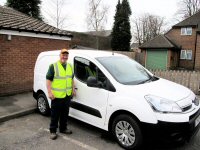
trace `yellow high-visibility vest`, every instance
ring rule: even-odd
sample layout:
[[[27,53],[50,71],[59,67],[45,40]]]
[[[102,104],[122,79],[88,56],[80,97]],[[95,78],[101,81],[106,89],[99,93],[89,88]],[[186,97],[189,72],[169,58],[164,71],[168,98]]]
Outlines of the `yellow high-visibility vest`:
[[[57,62],[53,64],[54,68],[54,72],[55,72],[53,81],[52,82],[51,88],[53,95],[54,93],[55,98],[63,98],[67,96],[71,96],[72,94],[72,80],[73,72],[71,64],[67,63],[66,68],[66,70],[65,70],[59,60],[58,62]]]

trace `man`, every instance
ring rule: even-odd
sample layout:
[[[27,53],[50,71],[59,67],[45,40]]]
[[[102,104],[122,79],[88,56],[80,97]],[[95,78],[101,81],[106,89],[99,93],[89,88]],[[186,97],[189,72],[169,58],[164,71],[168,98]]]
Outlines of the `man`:
[[[59,123],[59,129],[60,133],[68,134],[72,134],[72,131],[67,128],[67,123],[69,111],[69,107],[72,95],[75,95],[73,85],[74,87],[73,80],[73,70],[71,64],[67,63],[69,53],[67,49],[62,49],[59,56],[60,58],[58,61],[53,64],[51,64],[47,73],[46,77],[46,81],[48,93],[48,96],[51,100],[51,112],[50,133],[51,133],[50,137],[53,141],[57,138],[57,134],[56,134],[58,126],[58,121]]]

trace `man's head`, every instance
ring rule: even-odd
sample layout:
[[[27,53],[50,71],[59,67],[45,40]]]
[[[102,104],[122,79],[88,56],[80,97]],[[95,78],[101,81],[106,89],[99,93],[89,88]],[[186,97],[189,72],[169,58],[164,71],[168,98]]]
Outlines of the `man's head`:
[[[61,49],[60,54],[60,61],[62,64],[67,63],[65,62],[69,59],[68,58],[69,53],[67,49]]]

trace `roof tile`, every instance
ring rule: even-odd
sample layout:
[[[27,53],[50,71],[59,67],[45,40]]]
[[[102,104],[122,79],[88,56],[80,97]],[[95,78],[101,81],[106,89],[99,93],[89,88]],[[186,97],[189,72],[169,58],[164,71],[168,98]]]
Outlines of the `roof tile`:
[[[45,23],[44,22],[29,16],[13,9],[8,7],[2,6],[0,6],[0,28],[11,30],[21,30],[31,32],[43,33],[47,34],[51,33],[52,34],[65,36],[72,37],[72,34],[67,31],[58,29],[58,28],[52,26]]]
[[[192,26],[198,26],[200,23],[200,11],[195,14],[187,18],[173,26],[173,27],[177,27]]]
[[[158,35],[158,36],[151,40],[147,42],[146,42],[140,46],[141,49],[150,48],[156,48],[154,49],[159,48],[173,48],[171,49],[175,48],[179,48],[179,46],[178,46],[174,43],[173,43],[164,35]]]

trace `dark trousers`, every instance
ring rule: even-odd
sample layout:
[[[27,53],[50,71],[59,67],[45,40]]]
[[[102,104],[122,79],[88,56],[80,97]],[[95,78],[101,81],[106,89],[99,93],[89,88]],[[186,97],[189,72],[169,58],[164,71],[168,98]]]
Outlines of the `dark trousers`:
[[[69,111],[70,101],[71,101],[71,97],[68,96],[64,98],[55,98],[55,99],[51,101],[51,114],[50,131],[52,133],[56,133],[58,126],[58,121],[59,123],[59,129],[60,131],[64,131],[67,127],[67,123]]]

